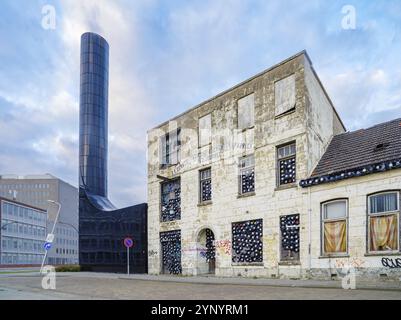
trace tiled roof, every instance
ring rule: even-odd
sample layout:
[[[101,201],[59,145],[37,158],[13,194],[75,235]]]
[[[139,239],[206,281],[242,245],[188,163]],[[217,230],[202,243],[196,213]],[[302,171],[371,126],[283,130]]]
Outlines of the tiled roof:
[[[401,118],[379,124],[367,129],[363,129],[352,132],[345,133],[334,136],[327,149],[312,173],[311,177],[316,177],[331,174],[337,172],[349,170],[373,164],[384,162],[401,158]]]

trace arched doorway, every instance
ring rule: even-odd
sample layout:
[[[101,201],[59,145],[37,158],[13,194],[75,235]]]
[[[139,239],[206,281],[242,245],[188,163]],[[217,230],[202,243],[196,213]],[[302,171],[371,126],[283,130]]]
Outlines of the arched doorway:
[[[197,275],[204,274],[215,274],[216,259],[214,242],[215,238],[213,231],[207,228],[200,230],[198,235],[197,244]]]

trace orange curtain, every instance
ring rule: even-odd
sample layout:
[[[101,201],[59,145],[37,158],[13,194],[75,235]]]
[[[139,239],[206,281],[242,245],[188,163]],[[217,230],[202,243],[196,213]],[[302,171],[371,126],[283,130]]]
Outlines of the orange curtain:
[[[341,221],[329,222],[324,223],[324,249],[325,253],[339,253],[346,252],[346,221],[345,220]]]
[[[388,215],[390,216],[372,217],[370,219],[370,251],[378,251],[397,250],[397,215]]]

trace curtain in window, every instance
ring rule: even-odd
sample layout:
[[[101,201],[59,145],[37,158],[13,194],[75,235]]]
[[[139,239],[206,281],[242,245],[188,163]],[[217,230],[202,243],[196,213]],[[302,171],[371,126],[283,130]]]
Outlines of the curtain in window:
[[[337,253],[346,252],[346,222],[344,219],[343,221],[327,222],[324,223],[324,249],[325,253]]]
[[[397,250],[397,215],[388,215],[390,216],[372,217],[370,220],[370,251],[376,251]]]

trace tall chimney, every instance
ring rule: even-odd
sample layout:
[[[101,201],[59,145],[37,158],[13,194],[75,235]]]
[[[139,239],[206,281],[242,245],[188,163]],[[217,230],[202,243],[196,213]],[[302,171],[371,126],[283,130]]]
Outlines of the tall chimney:
[[[107,178],[108,132],[108,90],[109,46],[106,40],[98,34],[92,33],[84,33],[81,37],[80,103],[80,120],[79,153],[79,186],[92,194],[107,197]]]

